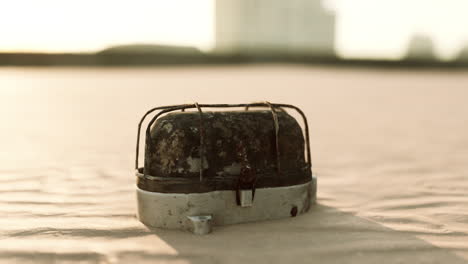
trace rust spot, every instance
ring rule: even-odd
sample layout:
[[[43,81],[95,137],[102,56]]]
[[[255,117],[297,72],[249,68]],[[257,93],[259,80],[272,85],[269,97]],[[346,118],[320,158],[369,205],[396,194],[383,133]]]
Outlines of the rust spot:
[[[297,215],[298,210],[297,206],[293,206],[290,212],[291,216],[294,217]]]

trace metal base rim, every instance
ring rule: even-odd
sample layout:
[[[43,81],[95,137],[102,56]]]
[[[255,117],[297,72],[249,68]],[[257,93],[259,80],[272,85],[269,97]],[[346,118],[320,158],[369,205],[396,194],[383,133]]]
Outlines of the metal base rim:
[[[189,217],[198,216],[211,216],[209,225],[218,226],[248,222],[268,220],[292,217],[307,212],[312,204],[316,202],[317,180],[313,175],[311,182],[283,187],[262,188],[256,189],[255,196],[251,207],[241,207],[236,204],[236,196],[235,191],[215,191],[203,193],[194,193],[186,194],[149,192],[136,187],[137,205],[137,215],[139,220],[146,225],[152,227],[174,229],[194,230],[194,224]]]

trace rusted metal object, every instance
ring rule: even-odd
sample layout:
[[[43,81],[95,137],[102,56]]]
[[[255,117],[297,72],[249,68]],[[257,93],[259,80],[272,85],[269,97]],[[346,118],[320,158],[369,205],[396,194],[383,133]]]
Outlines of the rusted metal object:
[[[144,175],[161,176],[161,181],[148,181],[143,178],[138,180],[138,186],[143,189],[149,191],[185,193],[202,192],[218,190],[235,190],[238,183],[248,183],[247,175],[258,175],[258,187],[277,187],[303,183],[310,180],[310,172],[304,158],[304,142],[300,126],[292,117],[284,112],[277,113],[280,126],[277,145],[275,130],[271,114],[268,110],[258,111],[207,112],[203,113],[204,124],[204,132],[200,133],[199,112],[184,112],[172,113],[160,118],[154,125],[147,135],[146,141]],[[242,141],[245,160],[239,160],[239,145]],[[278,169],[278,164],[282,164],[282,173],[287,173],[289,177],[282,177]],[[277,147],[282,155],[277,159]],[[180,182],[185,179],[186,185]]]
[[[301,110],[294,106],[282,104],[264,103],[228,105],[224,104],[208,105],[199,103],[155,108],[147,112],[140,122],[138,128],[137,155],[135,165],[137,172],[137,186],[140,191],[139,195],[150,195],[166,194],[183,195],[200,194],[200,198],[207,193],[233,191],[236,205],[243,207],[255,207],[255,192],[259,189],[267,195],[271,195],[270,190],[280,188],[288,197],[301,197],[303,190],[307,190],[299,200],[300,206],[292,205],[285,214],[292,216],[308,210],[311,197],[315,197],[315,193],[311,193],[316,187],[312,177],[307,120]],[[146,128],[144,167],[138,168],[140,131],[146,117],[156,110],[161,110],[149,122]],[[285,109],[294,109],[304,118],[304,135],[299,124]],[[230,222],[224,218],[227,214],[220,216],[219,208],[203,210],[217,212],[213,214],[213,223]],[[261,215],[250,213],[251,217],[246,217],[246,221],[259,218],[263,219]],[[246,107],[243,111],[232,111],[231,107]],[[209,108],[225,108],[221,111],[209,111]],[[165,226],[158,223],[166,220],[159,218],[155,225]],[[242,217],[231,222],[244,222]],[[226,197],[224,193],[215,193],[221,197]],[[148,203],[146,196],[141,201]],[[294,187],[292,191],[288,191],[288,187]],[[160,201],[154,200],[155,205]],[[197,111],[185,111],[191,109]]]

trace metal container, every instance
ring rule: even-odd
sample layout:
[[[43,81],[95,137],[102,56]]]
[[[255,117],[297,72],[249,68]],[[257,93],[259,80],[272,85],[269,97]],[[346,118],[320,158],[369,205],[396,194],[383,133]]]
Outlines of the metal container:
[[[291,217],[308,211],[311,203],[315,202],[316,192],[316,178],[312,176],[309,145],[308,127],[306,117],[300,109],[291,105],[265,103],[226,105],[228,104],[188,104],[153,108],[144,115],[138,126],[137,153],[136,162],[138,217],[144,224],[154,227],[186,229],[198,234],[204,234],[211,231],[211,225],[219,225]],[[148,122],[145,132],[145,144],[144,167],[140,168],[138,164],[141,126],[146,118],[157,110],[161,111]],[[302,117],[304,122],[304,137],[301,127],[295,119],[287,113],[286,109],[296,110]],[[219,111],[205,111],[219,108]],[[234,107],[245,109],[233,110]]]

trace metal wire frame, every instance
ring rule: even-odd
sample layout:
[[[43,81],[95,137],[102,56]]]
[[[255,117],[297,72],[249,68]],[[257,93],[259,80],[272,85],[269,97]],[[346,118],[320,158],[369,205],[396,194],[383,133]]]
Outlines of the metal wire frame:
[[[270,102],[266,101],[264,102],[257,102],[259,103],[263,103],[267,105],[270,109],[272,114],[273,119],[275,128],[275,137],[276,153],[277,167],[276,165],[277,175],[280,176],[281,172],[280,152],[279,145],[279,122],[276,110],[272,105]],[[249,105],[245,107],[245,111],[248,111],[249,109]],[[281,110],[283,109],[281,108],[280,108]]]
[[[288,108],[293,109],[299,113],[303,119],[304,125],[306,145],[306,163],[308,168],[311,169],[312,167],[309,139],[309,129],[307,119],[303,111],[299,108],[293,105],[285,104],[277,104],[266,102],[258,102],[260,103],[240,104],[200,104],[196,103],[155,107],[146,112],[141,119],[138,125],[136,148],[135,170],[138,170],[141,127],[145,119],[152,113],[159,110],[162,110],[154,116],[147,125],[146,132],[146,138],[150,138],[150,130],[155,121],[163,114],[179,110],[185,111],[187,109],[191,109],[196,108],[200,114],[200,131],[201,135],[200,140],[200,161],[201,159],[200,167],[200,182],[203,178],[203,155],[204,157],[203,138],[204,130],[202,113],[201,108],[226,108],[243,107],[247,110],[251,107],[267,107],[271,109],[275,125],[276,140],[277,158],[277,162],[279,162],[279,154],[278,131],[279,128],[275,109]],[[279,163],[277,169],[279,174]]]

